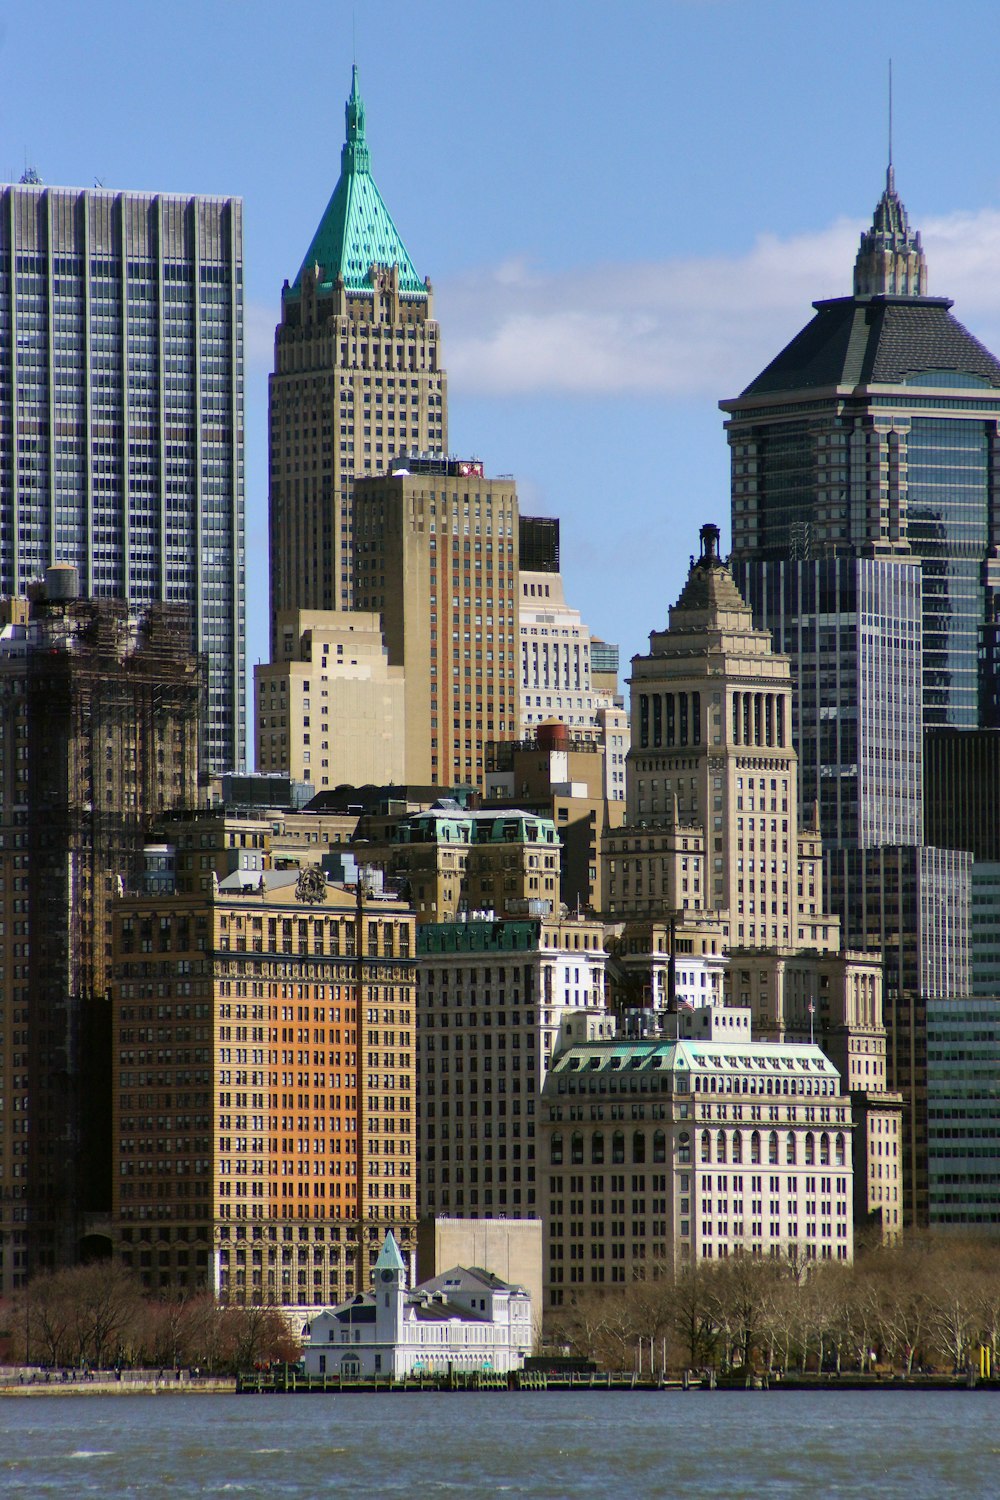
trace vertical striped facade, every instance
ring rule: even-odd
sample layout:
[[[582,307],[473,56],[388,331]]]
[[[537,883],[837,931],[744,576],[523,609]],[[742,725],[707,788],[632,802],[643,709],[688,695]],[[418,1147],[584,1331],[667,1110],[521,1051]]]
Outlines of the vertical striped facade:
[[[0,593],[20,594],[53,563],[74,563],[86,595],[126,598],[135,611],[159,599],[188,607],[195,645],[208,659],[208,711],[202,735],[203,773],[232,769],[242,761],[245,714],[242,203],[238,200],[21,185],[0,188]]]

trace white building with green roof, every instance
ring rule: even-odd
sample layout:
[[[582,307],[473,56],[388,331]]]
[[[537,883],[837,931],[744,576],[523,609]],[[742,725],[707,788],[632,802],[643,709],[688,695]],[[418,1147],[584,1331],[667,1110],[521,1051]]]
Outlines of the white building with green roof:
[[[374,1267],[372,1291],[317,1314],[306,1327],[303,1359],[309,1375],[339,1375],[347,1379],[382,1377],[399,1379],[418,1374],[446,1374],[449,1370],[505,1373],[521,1368],[533,1345],[531,1298],[523,1287],[508,1284],[486,1269],[455,1267],[409,1290],[405,1261],[390,1230]]]
[[[610,1038],[585,1017],[553,1060],[542,1089],[539,1155],[543,1220],[546,1225],[547,1307],[560,1307],[585,1287],[626,1284],[635,1278],[669,1276],[695,1261],[721,1259],[737,1254],[846,1262],[853,1258],[852,1111],[836,1068],[816,1044],[750,1041],[750,1011],[744,1008],[711,1006],[667,1017],[660,1035]]]

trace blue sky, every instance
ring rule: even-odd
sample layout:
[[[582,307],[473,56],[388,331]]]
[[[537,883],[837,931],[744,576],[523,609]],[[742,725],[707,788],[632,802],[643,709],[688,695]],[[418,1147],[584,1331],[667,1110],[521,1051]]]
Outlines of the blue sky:
[[[809,317],[812,298],[847,293],[857,238],[882,189],[886,155],[886,69],[894,57],[896,183],[929,251],[931,291],[956,298],[956,314],[987,344],[1000,349],[1000,155],[996,154],[996,3],[912,1],[894,24],[872,3],[788,0],[620,0],[614,5],[564,0],[330,0],[289,5],[183,0],[157,5],[32,2],[8,7],[0,25],[0,173],[15,180],[29,160],[47,183],[240,195],[244,198],[247,314],[248,659],[266,656],[266,388],[281,282],[295,273],[337,177],[355,32],[374,174],[419,271],[432,277],[450,380],[450,446],[517,477],[524,512],[560,515],[568,595],[596,632],[620,643],[624,663],[665,621],[704,519],[728,525],[728,457],[717,399],[737,393]]]

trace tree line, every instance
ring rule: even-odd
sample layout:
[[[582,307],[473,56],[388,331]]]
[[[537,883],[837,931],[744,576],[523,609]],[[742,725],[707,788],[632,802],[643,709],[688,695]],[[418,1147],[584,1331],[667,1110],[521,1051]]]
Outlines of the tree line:
[[[273,1306],[243,1308],[221,1304],[209,1293],[157,1298],[147,1295],[132,1274],[105,1261],[38,1275],[6,1305],[1,1319],[8,1362],[58,1367],[196,1369],[203,1374],[232,1374],[277,1361],[296,1361],[301,1355],[301,1344],[281,1310]]]
[[[584,1290],[549,1326],[549,1338],[606,1369],[662,1368],[667,1372],[690,1368],[769,1373],[918,1371],[959,1372],[979,1363],[981,1345],[990,1351],[994,1370],[1000,1365],[1000,1242],[915,1235],[898,1246],[875,1248],[851,1264],[737,1256],[718,1261],[700,1261],[672,1276],[654,1264],[650,1277],[621,1287]]]

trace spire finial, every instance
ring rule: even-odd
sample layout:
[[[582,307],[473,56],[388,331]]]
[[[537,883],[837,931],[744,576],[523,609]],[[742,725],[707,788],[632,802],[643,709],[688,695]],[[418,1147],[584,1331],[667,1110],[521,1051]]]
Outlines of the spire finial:
[[[342,170],[347,172],[358,171],[367,172],[370,168],[370,160],[365,137],[365,108],[360,92],[358,78],[358,67],[355,62],[352,66],[352,79],[350,95],[345,107],[346,125],[346,141],[342,151]]]
[[[888,157],[886,186],[889,193],[894,192],[893,135],[893,88],[892,61],[891,56],[888,62]]]

